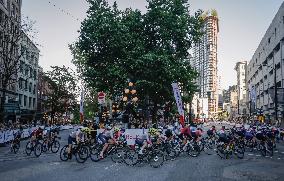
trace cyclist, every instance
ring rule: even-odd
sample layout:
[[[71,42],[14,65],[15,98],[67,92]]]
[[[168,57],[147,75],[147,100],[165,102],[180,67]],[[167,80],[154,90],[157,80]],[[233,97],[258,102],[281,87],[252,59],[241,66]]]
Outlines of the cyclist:
[[[76,131],[74,131],[71,133],[70,134],[68,138],[68,156],[70,160],[72,156],[71,152],[72,146],[73,141],[74,142],[78,143],[77,144],[83,140],[84,134],[81,130],[83,127],[79,127]]]
[[[214,125],[207,131],[207,135],[210,137],[211,137],[216,134],[216,129]]]
[[[31,134],[31,141],[32,143],[37,140],[42,140],[43,138],[43,127],[40,126],[39,128],[34,130]]]
[[[114,144],[115,142],[113,138],[113,132],[111,131],[112,127],[111,126],[107,126],[105,130],[99,135],[99,139],[101,140],[104,145],[104,146],[100,154],[100,158],[104,159],[103,158],[103,155],[106,149],[108,148],[109,144]]]

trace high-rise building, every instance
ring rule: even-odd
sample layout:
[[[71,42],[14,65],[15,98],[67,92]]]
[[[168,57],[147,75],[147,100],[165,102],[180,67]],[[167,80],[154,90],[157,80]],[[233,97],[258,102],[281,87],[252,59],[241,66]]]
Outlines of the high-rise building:
[[[251,115],[264,114],[265,120],[269,122],[276,119],[284,121],[284,55],[284,1],[275,16],[257,48],[252,57],[248,65],[247,71],[248,75],[247,82],[249,90],[248,98],[249,106],[249,111]]]
[[[199,88],[199,98],[202,99],[206,98],[208,101],[208,115],[205,116],[208,118],[212,118],[217,113],[218,109],[218,87],[217,64],[217,37],[219,30],[218,18],[216,9],[211,11],[212,12],[208,12],[203,15],[204,23],[202,30],[203,30],[204,34],[199,42],[195,44],[193,48],[193,52],[192,65],[199,74],[199,76],[196,81]]]
[[[244,115],[248,114],[247,105],[247,86],[246,82],[247,74],[247,63],[246,61],[236,62],[235,70],[237,71],[237,85],[238,103],[238,114],[240,115]]]

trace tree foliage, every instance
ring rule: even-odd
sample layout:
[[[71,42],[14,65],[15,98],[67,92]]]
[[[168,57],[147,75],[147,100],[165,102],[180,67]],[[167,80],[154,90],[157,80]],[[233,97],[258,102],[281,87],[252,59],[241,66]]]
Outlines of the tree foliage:
[[[70,46],[74,57],[73,61],[89,86],[99,91],[107,92],[112,95],[118,90],[123,91],[129,79],[135,82],[139,99],[143,101],[147,97],[156,104],[162,104],[173,99],[171,83],[176,81],[180,84],[182,91],[192,95],[195,91],[196,87],[193,81],[198,74],[191,67],[188,58],[188,52],[194,42],[197,42],[202,34],[201,29],[202,24],[201,11],[196,12],[192,17],[189,12],[189,6],[186,0],[148,0],[147,12],[143,14],[138,10],[129,8],[122,11],[117,9],[117,4],[110,6],[106,0],[88,0],[90,6],[86,17],[81,26],[79,40]]]
[[[69,68],[64,66],[63,67],[53,66],[52,66],[50,71],[46,72],[44,79],[48,82],[50,91],[47,92],[47,99],[45,102],[45,106],[50,110],[52,118],[54,117],[55,113],[63,114],[63,113],[67,111],[71,111],[76,107],[77,103],[76,99],[78,95],[78,90],[75,73]]]

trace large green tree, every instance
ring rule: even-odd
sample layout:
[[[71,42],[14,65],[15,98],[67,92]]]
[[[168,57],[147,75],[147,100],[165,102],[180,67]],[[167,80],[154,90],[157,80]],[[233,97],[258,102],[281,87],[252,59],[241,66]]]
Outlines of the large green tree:
[[[122,91],[127,84],[128,79],[135,81],[139,100],[149,99],[154,105],[154,114],[158,104],[163,104],[167,101],[173,101],[173,96],[171,82],[177,82],[180,84],[182,91],[191,96],[195,91],[196,87],[193,82],[198,74],[192,69],[188,60],[188,52],[194,42],[198,41],[202,33],[201,28],[202,24],[201,11],[196,12],[192,17],[189,12],[189,6],[186,0],[148,0],[147,12],[143,14],[138,10],[127,9],[122,11],[118,10],[115,2],[113,6],[109,5],[106,0],[88,0],[90,7],[87,13],[87,17],[82,23],[80,33],[79,40],[70,47],[74,56],[73,62],[78,68],[88,85],[94,88],[98,91],[105,91],[112,95],[118,90]]]

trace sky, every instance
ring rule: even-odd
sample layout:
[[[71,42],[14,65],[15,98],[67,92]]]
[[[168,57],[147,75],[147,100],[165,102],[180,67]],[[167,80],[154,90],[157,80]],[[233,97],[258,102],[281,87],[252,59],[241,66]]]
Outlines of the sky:
[[[236,71],[233,69],[237,61],[250,61],[261,40],[283,1],[284,0],[189,0],[191,13],[199,9],[205,10],[216,9],[218,13],[219,19],[218,50],[218,73],[221,77],[221,88],[226,89],[230,86],[236,84],[237,80]],[[22,7],[22,15],[35,21],[34,29],[38,32],[34,41],[40,44],[40,65],[45,71],[50,69],[50,66],[55,65],[61,66],[64,65],[75,69],[75,66],[71,63],[72,55],[68,47],[68,45],[76,41],[79,35],[80,23],[86,16],[86,12],[88,8],[88,3],[84,0],[23,0]],[[135,9],[139,9],[145,13],[146,0],[116,0],[117,2],[120,9],[124,9],[128,7]],[[115,0],[108,1],[111,5]]]

